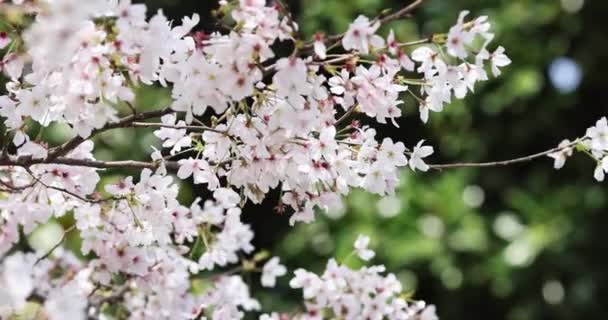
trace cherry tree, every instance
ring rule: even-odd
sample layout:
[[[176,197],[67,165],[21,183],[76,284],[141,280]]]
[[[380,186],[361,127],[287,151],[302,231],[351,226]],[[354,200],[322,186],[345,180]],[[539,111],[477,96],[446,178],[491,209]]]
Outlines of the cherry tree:
[[[463,99],[474,91],[476,83],[498,76],[510,62],[503,47],[493,44],[494,35],[489,18],[461,11],[452,27],[414,41],[400,42],[393,31],[381,35],[379,28],[389,22],[409,17],[424,2],[420,0],[374,17],[358,16],[344,33],[327,36],[320,32],[311,39],[302,39],[287,6],[280,1],[250,0],[218,1],[217,15],[222,27],[210,34],[196,30],[200,19],[197,14],[172,22],[160,11],[149,16],[146,6],[126,0],[17,0],[0,3],[0,13],[24,16],[20,25],[2,21],[0,69],[9,80],[0,97],[0,114],[5,130],[0,158],[0,319],[18,315],[32,302],[47,319],[240,319],[250,312],[262,314],[259,319],[437,319],[434,305],[408,298],[396,276],[379,264],[352,269],[338,259],[330,259],[321,275],[303,269],[287,270],[279,258],[255,250],[252,229],[241,220],[245,203],[260,204],[272,190],[281,193],[276,209],[290,215],[289,224],[314,223],[315,215],[342,206],[342,198],[356,187],[380,195],[393,194],[401,170],[421,171],[506,165],[547,157],[554,158],[556,170],[577,150],[596,161],[595,178],[601,181],[608,170],[608,122],[602,118],[582,136],[543,152],[511,160],[482,163],[433,164],[430,158],[436,150],[424,141],[408,144],[388,138],[376,138],[383,126],[396,126],[404,108],[417,108],[422,123],[456,99]],[[149,161],[104,161],[94,158],[94,137],[117,128],[152,128],[159,147],[150,146]],[[301,290],[303,301],[300,310],[265,310],[242,277],[248,273],[261,273],[261,286],[272,290],[278,277],[289,277],[291,289]],[[63,215],[73,215],[75,222],[51,250],[40,254],[16,249],[19,240],[40,225]],[[143,112],[134,106],[136,87],[160,86],[169,88],[172,102],[161,109]],[[50,145],[29,130],[35,124],[44,128],[56,123],[70,126],[72,137],[60,145]],[[177,200],[180,179],[208,188],[212,196],[184,204]],[[352,257],[371,262],[374,256],[369,237],[362,234],[354,241]],[[116,183],[100,185],[104,169],[129,168],[140,172]],[[66,234],[77,230],[82,240],[80,252],[92,258],[84,261],[62,247]],[[210,284],[201,292],[193,289],[193,279],[206,279]],[[277,43],[289,44],[293,49],[286,54],[276,48]],[[118,111],[121,104],[130,107],[127,116]],[[404,104],[404,96],[411,96],[416,105]]]

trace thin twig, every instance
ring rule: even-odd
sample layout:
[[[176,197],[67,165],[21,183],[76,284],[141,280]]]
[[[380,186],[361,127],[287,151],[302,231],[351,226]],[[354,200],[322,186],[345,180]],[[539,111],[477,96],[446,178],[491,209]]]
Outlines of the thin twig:
[[[158,123],[137,122],[133,122],[131,127],[150,128],[161,128],[180,129],[184,129],[189,130],[193,132],[202,132],[209,131],[218,133],[223,134],[227,134],[227,132],[210,127],[206,126],[178,125],[173,125]]]
[[[397,20],[407,16],[424,2],[424,0],[416,0],[404,8],[403,8],[391,14],[387,15],[383,17],[380,16],[373,19],[372,23],[377,21],[381,24],[385,24],[395,20]],[[345,33],[335,35],[331,36],[324,39],[324,42],[329,44],[330,47],[339,42],[345,35]],[[303,47],[303,49],[311,49],[314,45],[314,41],[308,41]]]
[[[38,258],[34,264],[35,266],[43,260],[49,257],[58,247],[62,245],[66,238],[68,233],[69,233],[75,229],[75,225],[71,225],[68,229],[64,230],[64,231],[59,241],[47,252],[42,256]]]
[[[135,107],[131,102],[127,101],[125,101],[126,105],[128,106],[131,111],[133,115],[137,114],[137,111]]]
[[[335,126],[337,126],[344,121],[354,112],[357,107],[356,103],[355,105],[351,106],[340,118],[336,121]]]
[[[484,167],[505,166],[525,162],[531,161],[535,159],[547,156],[552,153],[561,151],[565,149],[570,148],[578,144],[582,139],[578,139],[573,142],[567,145],[560,147],[553,148],[546,151],[541,152],[527,156],[517,158],[508,160],[490,162],[472,163],[462,163],[440,164],[430,164],[429,166],[430,168],[439,170],[453,168],[480,167]]]
[[[26,168],[38,164],[54,164],[75,166],[96,168],[103,169],[119,168],[130,169],[144,169],[146,168],[154,170],[160,166],[160,162],[151,162],[133,161],[129,160],[125,161],[105,161],[85,159],[78,159],[66,157],[60,157],[52,159],[49,158],[45,159],[34,159],[28,156],[20,157],[16,159],[6,159],[0,160],[0,166],[17,166]],[[169,161],[164,163],[168,169],[175,170],[178,168],[178,163]]]
[[[51,189],[67,194],[84,202],[95,203],[100,203],[108,201],[118,200],[122,200],[123,199],[117,198],[112,198],[114,197],[103,199],[89,199],[85,197],[63,188],[48,185],[39,178],[35,176],[33,172],[28,168],[24,168],[28,173],[35,181],[43,186],[48,189]]]
[[[65,155],[77,147],[87,139],[89,139],[100,133],[104,132],[111,129],[130,127],[133,122],[146,120],[147,119],[160,117],[174,111],[169,108],[165,108],[165,109],[153,111],[134,114],[123,118],[117,122],[107,124],[102,128],[94,130],[88,138],[83,138],[79,136],[72,139],[60,146],[52,149],[49,152],[49,158],[52,159],[60,157]]]
[[[394,13],[386,16],[378,20],[381,24],[385,24],[392,21],[400,19],[407,16],[408,15],[419,6],[421,5],[424,0],[416,0],[409,5]]]

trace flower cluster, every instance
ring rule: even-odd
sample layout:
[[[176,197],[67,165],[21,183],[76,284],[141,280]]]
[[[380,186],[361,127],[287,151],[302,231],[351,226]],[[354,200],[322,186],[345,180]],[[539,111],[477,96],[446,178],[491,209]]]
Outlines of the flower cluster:
[[[79,319],[83,317],[87,304],[87,296],[93,292],[94,287],[90,280],[90,269],[86,268],[83,262],[67,251],[57,250],[54,259],[38,260],[34,254],[20,252],[7,257],[2,262],[0,266],[0,317],[7,318],[15,312],[24,308],[29,299],[34,297],[45,302],[38,308],[51,319]]]
[[[0,96],[0,115],[7,130],[0,159],[0,318],[20,313],[28,302],[36,301],[48,319],[120,318],[143,319],[238,319],[262,308],[239,273],[258,272],[263,287],[274,287],[288,271],[277,256],[269,259],[254,253],[253,230],[241,220],[241,208],[248,202],[259,204],[273,190],[282,193],[276,211],[292,211],[290,223],[315,221],[315,212],[342,207],[341,199],[356,187],[381,195],[393,194],[401,168],[424,171],[431,169],[425,161],[435,150],[422,141],[403,143],[377,133],[389,121],[396,126],[404,108],[419,107],[422,120],[427,122],[429,110],[438,111],[455,96],[460,99],[473,90],[476,82],[488,79],[486,67],[496,76],[510,62],[501,46],[490,54],[489,44],[493,37],[487,17],[466,21],[464,11],[450,33],[401,44],[392,31],[386,38],[376,33],[385,19],[357,18],[343,35],[326,37],[319,33],[310,43],[297,38],[298,26],[282,5],[269,5],[263,0],[220,1],[218,11],[232,18],[227,32],[204,33],[196,30],[200,17],[195,14],[177,23],[168,20],[160,10],[148,19],[146,6],[126,0],[55,0],[35,2],[14,1],[9,5],[29,16],[21,27],[0,33],[1,70],[9,78],[5,94]],[[434,307],[402,298],[400,282],[380,265],[353,270],[331,259],[321,277],[298,268],[290,286],[303,289],[307,312],[295,318],[320,319],[331,314],[349,319],[436,319]],[[159,142],[150,155],[151,161],[102,161],[94,158],[94,136],[114,128],[152,127]],[[30,234],[37,226],[64,215],[73,215],[74,225],[64,232],[76,231],[82,240],[80,250],[89,260],[81,261],[58,245],[46,254],[9,253],[24,235]],[[165,109],[142,112],[134,106],[136,88],[148,85],[167,86],[172,102]],[[55,123],[69,127],[73,137],[59,146],[50,146],[31,130],[34,122],[43,129]],[[179,184],[188,179],[212,192],[214,197],[185,204],[178,200]],[[140,169],[139,174],[101,185],[100,174],[107,168]],[[355,243],[355,254],[367,261],[375,255],[363,235]],[[607,151],[602,132],[588,133],[594,155]],[[277,42],[294,42],[295,52],[284,57],[272,49]],[[404,105],[406,93],[413,96],[418,105]],[[202,289],[195,285],[200,278],[210,283]],[[472,48],[477,38],[485,40],[480,48]],[[261,319],[281,318],[277,312]]]
[[[291,288],[302,288],[304,297],[307,301],[306,306],[308,314],[301,319],[322,319],[326,318],[361,319],[437,320],[434,306],[426,306],[424,302],[416,302],[411,304],[401,297],[402,287],[394,274],[382,275],[385,270],[384,266],[364,267],[358,270],[353,270],[330,259],[327,264],[325,271],[319,276],[303,269],[295,270],[295,276],[290,282]],[[369,260],[375,253],[367,248],[368,238],[360,235],[355,244],[355,250],[362,260]]]
[[[498,47],[492,54],[486,49],[495,36],[490,31],[490,24],[486,15],[467,22],[463,21],[469,12],[464,10],[459,16],[457,24],[451,28],[445,41],[445,46],[449,56],[445,57],[438,50],[427,47],[418,48],[412,54],[412,59],[422,65],[416,70],[424,74],[425,83],[421,87],[421,91],[427,95],[423,102],[421,98],[419,108],[422,121],[426,123],[428,119],[429,111],[441,112],[445,103],[450,103],[453,96],[458,99],[463,99],[469,92],[473,92],[475,84],[480,81],[489,80],[485,69],[488,61],[494,76],[499,76],[501,73],[499,68],[509,65],[511,61],[504,53],[504,47]],[[483,40],[483,45],[471,60],[473,42],[480,36]],[[456,60],[456,63],[449,63],[450,60]]]
[[[568,157],[572,156],[575,150],[582,152],[589,156],[596,162],[596,166],[593,175],[596,180],[602,182],[605,178],[605,173],[608,172],[608,121],[606,117],[602,117],[595,125],[587,129],[585,136],[574,141],[567,140],[563,140],[555,150],[547,155],[554,159],[554,168],[559,169],[563,167]]]

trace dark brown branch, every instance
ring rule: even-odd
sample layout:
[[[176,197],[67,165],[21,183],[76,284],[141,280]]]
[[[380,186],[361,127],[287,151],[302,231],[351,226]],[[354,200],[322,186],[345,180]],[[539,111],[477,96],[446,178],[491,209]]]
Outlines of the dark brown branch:
[[[391,14],[384,16],[379,16],[373,19],[372,23],[377,21],[383,24],[389,23],[389,22],[403,18],[407,16],[422,4],[425,0],[416,0],[404,8],[403,8]],[[328,37],[324,40],[326,44],[330,47],[334,45],[340,41],[345,36],[345,32],[340,34],[334,35]],[[303,47],[303,49],[308,50],[312,49],[314,45],[314,41],[308,41]]]
[[[20,157],[16,159],[4,159],[0,160],[0,166],[17,166],[26,168],[38,164],[55,164],[106,169],[115,168],[138,169],[155,169],[160,166],[160,162],[151,162],[133,161],[129,160],[125,161],[105,161],[85,159],[77,159],[66,157],[60,157],[52,159],[49,158],[45,159],[34,159],[28,156],[26,157]],[[165,163],[167,169],[176,170],[178,166],[177,162],[170,161]]]
[[[104,132],[111,129],[132,127],[132,123],[138,121],[142,121],[147,119],[160,117],[175,111],[168,108],[165,109],[134,114],[123,118],[117,122],[107,124],[102,128],[93,130],[89,139],[100,133]],[[49,159],[53,159],[64,156],[68,153],[73,150],[87,139],[78,136],[58,147],[51,149],[49,153]]]
[[[392,14],[390,14],[386,16],[379,19],[378,20],[381,24],[385,24],[395,20],[397,20],[407,16],[419,6],[421,5],[424,0],[416,0],[409,5]]]

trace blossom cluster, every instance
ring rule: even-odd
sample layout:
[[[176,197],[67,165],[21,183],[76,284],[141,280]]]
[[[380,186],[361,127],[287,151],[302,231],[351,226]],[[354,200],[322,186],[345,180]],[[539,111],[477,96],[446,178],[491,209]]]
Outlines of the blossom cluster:
[[[353,270],[330,259],[323,274],[320,276],[300,268],[295,271],[295,276],[290,282],[291,288],[301,288],[305,299],[307,300],[306,307],[309,316],[304,319],[322,319],[326,318],[361,319],[437,320],[434,306],[428,306],[421,301],[410,304],[402,297],[402,286],[394,274],[382,275],[385,270],[383,265],[368,267],[364,267],[359,270]],[[355,251],[361,259],[367,260],[374,256],[374,252],[367,248],[370,239],[365,236],[360,236],[355,243]]]
[[[595,125],[587,129],[584,136],[573,141],[566,139],[559,144],[555,151],[548,154],[548,156],[554,159],[554,168],[559,169],[563,167],[567,159],[572,156],[575,150],[585,153],[596,162],[596,166],[593,175],[597,181],[604,181],[605,175],[608,171],[608,121],[606,117],[602,117]]]
[[[429,111],[439,111],[454,97],[462,100],[477,82],[488,80],[487,67],[496,77],[510,61],[501,47],[489,52],[492,35],[487,16],[465,21],[468,12],[463,12],[449,32],[410,43],[400,43],[392,30],[386,38],[378,34],[382,21],[359,16],[339,39],[318,35],[309,43],[297,38],[298,26],[282,5],[269,5],[263,0],[219,1],[219,11],[229,16],[230,31],[207,34],[196,30],[200,17],[195,14],[176,24],[159,11],[148,19],[146,6],[126,0],[57,0],[8,4],[32,18],[28,25],[0,33],[1,70],[9,79],[5,94],[0,96],[0,116],[7,131],[0,161],[0,318],[20,313],[28,302],[36,301],[48,319],[102,318],[107,313],[133,319],[240,319],[248,312],[262,310],[240,273],[261,272],[261,286],[273,288],[288,271],[277,256],[267,260],[255,254],[252,228],[240,220],[244,203],[260,204],[273,189],[282,194],[276,211],[291,213],[290,224],[315,221],[315,212],[340,208],[343,197],[356,187],[381,195],[393,194],[402,167],[426,172],[430,167],[425,161],[435,150],[420,140],[409,149],[404,142],[379,137],[378,129],[389,122],[396,126],[404,108],[419,107],[421,120],[428,122]],[[304,291],[306,311],[296,319],[320,319],[331,314],[349,319],[436,319],[434,307],[404,299],[400,282],[380,265],[353,270],[331,259],[321,277],[299,268],[289,284]],[[159,144],[151,147],[150,162],[106,162],[94,158],[94,136],[109,129],[134,127],[153,128]],[[74,227],[82,240],[80,253],[89,259],[81,261],[59,245],[47,254],[12,253],[21,236],[30,234],[37,226],[65,215],[74,215]],[[134,105],[136,88],[144,85],[169,87],[172,102],[165,109],[142,113]],[[73,137],[64,144],[52,147],[30,131],[34,122],[44,129],[55,123],[70,127]],[[211,191],[214,197],[185,204],[178,201],[179,183],[187,179]],[[116,183],[101,185],[102,169],[119,167],[141,169],[139,175],[125,177]],[[369,238],[359,237],[354,252],[366,262],[375,255],[368,247]],[[282,56],[273,50],[274,43],[287,41],[296,44],[293,54]],[[210,281],[202,292],[197,292],[193,279]],[[284,319],[280,313],[269,313],[261,319]],[[405,105],[405,94],[414,97],[416,106]],[[128,108],[132,114],[123,116],[119,110]]]

